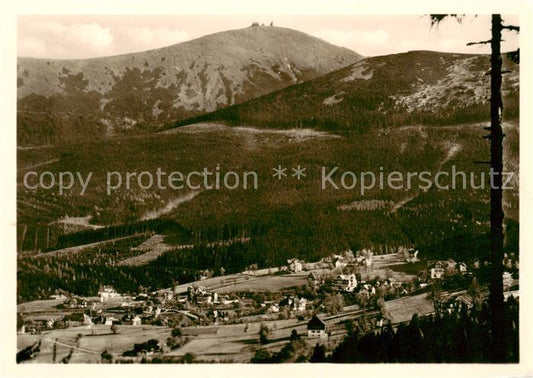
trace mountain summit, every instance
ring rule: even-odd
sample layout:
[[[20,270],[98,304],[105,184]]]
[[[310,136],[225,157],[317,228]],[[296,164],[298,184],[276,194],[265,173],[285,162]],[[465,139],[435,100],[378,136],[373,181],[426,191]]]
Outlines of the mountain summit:
[[[156,129],[166,124],[252,99],[290,85],[309,80],[344,67],[361,59],[360,55],[348,49],[335,46],[314,37],[291,29],[269,26],[254,26],[246,28],[222,32],[163,48],[124,55],[89,59],[67,60],[35,59],[22,57],[18,59],[18,142],[23,145],[74,141],[89,137],[103,137],[125,132]]]

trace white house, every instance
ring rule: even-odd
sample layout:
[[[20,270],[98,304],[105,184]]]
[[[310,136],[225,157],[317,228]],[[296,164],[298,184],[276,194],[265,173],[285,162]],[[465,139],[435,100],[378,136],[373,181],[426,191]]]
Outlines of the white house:
[[[280,310],[278,305],[277,304],[273,304],[268,310],[269,313],[279,313]]]
[[[63,294],[55,294],[50,296],[50,299],[56,299],[54,300],[62,299],[66,299],[67,297]]]
[[[513,282],[512,273],[505,271],[502,276],[504,290],[507,290],[512,286]]]
[[[350,274],[344,275],[342,274],[337,276],[334,281],[334,284],[342,290],[350,292],[354,290],[357,286],[357,280],[355,274]]]
[[[305,311],[306,309],[307,301],[304,297],[300,298],[301,299],[296,298],[294,303],[294,307],[296,311]]]
[[[105,318],[104,325],[112,325],[113,323],[114,322],[119,320],[112,316],[106,316]]]
[[[334,268],[342,268],[347,266],[348,264],[348,262],[343,258],[339,256],[340,257],[335,257],[333,260],[333,264]]]
[[[137,314],[132,320],[131,322],[132,326],[139,326],[142,324],[142,320],[141,319]]]
[[[294,258],[292,259],[288,259],[287,261],[289,269],[292,272],[298,272],[302,271],[303,268],[302,261],[298,259]]]
[[[120,295],[115,291],[115,290],[113,287],[109,286],[104,286],[98,293],[99,298],[100,296],[100,301],[102,302],[106,301],[110,298],[116,297]]]

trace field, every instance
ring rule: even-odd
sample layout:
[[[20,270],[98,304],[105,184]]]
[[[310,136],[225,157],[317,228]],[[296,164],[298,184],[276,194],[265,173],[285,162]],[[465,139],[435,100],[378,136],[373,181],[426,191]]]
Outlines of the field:
[[[242,282],[234,283],[214,290],[220,294],[223,294],[233,292],[245,292],[243,291],[256,292],[269,291],[274,292],[291,287],[301,286],[307,284],[307,274],[302,275],[290,275],[259,277],[254,277]]]
[[[415,313],[419,315],[425,315],[434,312],[434,305],[426,298],[428,294],[421,294],[416,296],[406,297],[385,302],[385,308],[393,324],[409,321]]]
[[[125,326],[118,326],[118,331],[116,335],[112,333],[109,326],[99,325],[93,325],[43,332],[43,335],[18,335],[18,350],[32,344],[39,339],[43,339],[41,347],[41,351],[38,355],[32,362],[39,363],[51,363],[53,360],[53,345],[56,338],[59,343],[57,349],[57,356],[58,360],[64,357],[74,348],[74,352],[70,361],[72,363],[98,363],[101,359],[101,353],[106,350],[116,357],[121,356],[123,352],[132,349],[134,344],[143,342],[153,338],[159,340],[161,345],[165,345],[166,339],[170,336],[171,330],[166,327],[143,326],[139,327]],[[77,336],[81,334],[81,339]]]
[[[218,361],[249,362],[258,347],[264,347],[270,350],[277,351],[287,342],[293,329],[303,336],[306,332],[306,322],[298,322],[296,319],[268,321],[261,322],[271,329],[269,337],[269,344],[262,346],[258,341],[260,322],[219,326],[197,327],[183,328],[184,336],[191,340],[181,348],[174,350],[166,347],[166,339],[171,335],[171,330],[167,327],[143,326],[118,326],[117,334],[112,333],[109,326],[95,325],[43,332],[41,335],[17,335],[18,350],[42,340],[41,350],[31,363],[51,363],[53,359],[53,343],[57,341],[57,357],[58,361],[69,354],[70,350],[74,350],[70,363],[98,363],[101,359],[101,354],[105,349],[116,358],[121,358],[122,353],[133,348],[133,344],[147,341],[151,339],[157,339],[164,348],[164,357],[180,358],[191,352],[197,361]]]
[[[153,235],[146,241],[133,249],[144,252],[140,255],[135,256],[122,260],[117,265],[137,266],[146,264],[156,259],[162,254],[172,248],[176,248],[163,243],[164,237],[163,235]]]
[[[270,270],[273,274],[278,268],[259,270],[257,274],[251,273],[241,273],[216,277],[179,285],[175,289],[176,293],[185,293],[188,287],[205,287],[206,289],[214,291],[220,294],[225,294],[233,292],[254,292],[271,291],[273,292],[288,288],[307,284],[307,280],[308,272],[302,272],[302,274],[290,274],[273,276],[266,273]]]

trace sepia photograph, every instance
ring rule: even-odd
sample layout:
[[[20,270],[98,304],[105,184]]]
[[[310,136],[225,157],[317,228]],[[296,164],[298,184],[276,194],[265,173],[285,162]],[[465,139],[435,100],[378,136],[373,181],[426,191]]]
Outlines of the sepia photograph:
[[[530,46],[522,42],[521,26],[531,27],[531,18],[500,2],[498,10],[396,13],[348,13],[306,12],[288,14],[275,6],[268,12],[202,13],[121,14],[26,12],[15,15],[16,90],[9,94],[16,109],[12,129],[15,173],[13,235],[13,286],[9,288],[17,306],[9,310],[16,326],[16,353],[4,357],[18,367],[39,364],[220,364],[295,364],[348,367],[357,364],[480,364],[486,367],[497,364],[513,367],[531,360],[523,348],[526,313],[522,302],[525,251],[520,239],[522,210],[520,176],[521,146],[521,76],[525,72],[520,49],[530,63]],[[5,331],[14,336],[14,322]]]

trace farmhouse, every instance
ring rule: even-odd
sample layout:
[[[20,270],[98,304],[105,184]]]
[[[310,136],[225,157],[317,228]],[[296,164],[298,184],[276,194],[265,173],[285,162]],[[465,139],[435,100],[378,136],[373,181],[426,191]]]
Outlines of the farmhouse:
[[[82,309],[87,308],[90,304],[93,309],[95,304],[84,299],[76,298],[71,298],[66,300],[63,303],[63,307],[67,308],[76,309]]]
[[[457,296],[450,306],[451,309],[455,308],[459,308],[462,306],[466,306],[466,308],[471,309],[473,306],[473,299],[470,295],[466,294],[462,294],[458,296]]]
[[[326,328],[326,323],[320,319],[320,318],[315,315],[314,315],[307,325],[308,335],[309,338],[325,338],[327,337]]]
[[[134,326],[139,326],[142,324],[142,320],[140,316],[139,315],[127,314],[122,317],[122,324],[126,324]]]

